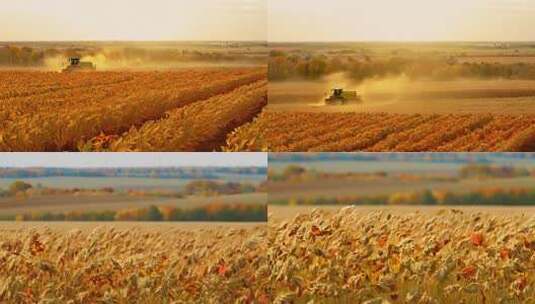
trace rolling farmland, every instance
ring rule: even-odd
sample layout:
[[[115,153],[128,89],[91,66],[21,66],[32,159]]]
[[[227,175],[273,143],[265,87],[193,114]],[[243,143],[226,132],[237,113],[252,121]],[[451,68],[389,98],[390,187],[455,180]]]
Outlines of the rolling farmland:
[[[263,97],[258,93],[262,86],[259,82],[266,78],[264,68],[228,68],[213,69],[204,68],[169,71],[151,72],[135,72],[117,71],[65,74],[52,72],[20,71],[0,71],[0,151],[50,151],[109,150],[110,144],[120,138],[126,132],[138,128],[144,132],[158,120],[167,120],[166,128],[179,128],[183,114],[175,112],[201,101],[210,106],[216,104],[226,111],[224,117],[216,117],[220,114],[217,109],[205,109],[205,117],[218,120],[218,126],[225,125],[227,131],[254,118],[263,106]],[[206,147],[215,150],[220,147],[197,145],[192,137],[193,143],[170,147],[158,146],[158,150],[202,149]],[[236,92],[245,96],[247,88],[256,92],[257,99],[250,101],[253,97],[236,100],[225,95],[243,86],[248,86]],[[128,144],[128,149],[134,150],[150,149],[151,144],[142,143],[137,145]],[[225,134],[218,133],[210,138],[211,142],[225,142]],[[201,106],[196,106],[192,110],[184,109],[185,113],[198,113]],[[169,138],[161,138],[166,135],[163,131],[158,135],[164,143]],[[240,115],[240,119],[235,120],[234,115]],[[235,102],[227,107],[224,103]]]
[[[28,198],[15,200],[7,198],[0,198],[0,217],[12,214],[24,214],[50,212],[80,212],[103,211],[116,211],[128,209],[146,208],[152,205],[163,207],[172,207],[186,209],[205,207],[213,203],[232,205],[236,203],[250,205],[265,205],[267,200],[267,195],[264,193],[254,193],[250,194],[224,195],[213,197],[194,196],[183,198],[147,197],[140,196],[114,195],[57,195],[28,197]]]
[[[372,42],[361,41],[300,43],[295,42],[271,43],[272,51],[268,57],[269,101],[265,114],[255,123],[236,132],[228,141],[235,149],[265,149],[271,151],[412,151],[486,151],[535,151],[535,139],[532,127],[535,116],[535,65],[533,61],[534,49],[532,43],[514,42]],[[355,92],[359,98],[350,98]]]
[[[332,151],[532,151],[535,137],[535,132],[532,126],[535,122],[535,116],[527,115],[461,114],[428,114],[358,113],[300,113],[264,111],[254,122],[241,127],[228,138],[229,147],[241,150],[252,150],[267,149],[278,152],[317,151],[327,152]]]

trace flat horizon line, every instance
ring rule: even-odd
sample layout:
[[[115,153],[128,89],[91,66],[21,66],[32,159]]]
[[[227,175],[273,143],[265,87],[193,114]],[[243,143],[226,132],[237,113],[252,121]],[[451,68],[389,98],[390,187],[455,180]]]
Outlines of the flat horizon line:
[[[294,41],[288,40],[280,40],[276,41],[268,41],[268,45],[273,43],[277,44],[290,43],[324,43],[535,43],[535,40],[333,40],[329,41],[329,40],[324,41],[318,40],[317,41],[311,40]]]
[[[268,41],[264,40],[201,40],[170,40],[172,39],[166,40],[113,40],[105,39],[103,40],[10,40],[0,41],[0,43],[30,43],[28,42],[36,43],[51,42],[55,43],[68,42],[109,42],[113,43],[122,42],[120,43],[129,42],[171,42],[194,43],[202,42],[207,43],[225,43],[230,42],[265,43]]]
[[[226,43],[230,42],[247,43],[259,43],[263,44],[276,43],[535,43],[535,39],[533,40],[270,40],[193,40],[1,40],[0,43],[49,43],[47,42],[58,43],[83,42],[88,43],[100,42],[117,43],[132,43],[147,42],[151,43],[168,42],[193,43]]]
[[[197,166],[192,165],[188,166],[109,166],[111,167],[103,166],[67,166],[63,167],[53,166],[49,167],[43,166],[16,166],[0,167],[0,170],[7,169],[133,169],[131,168],[140,169],[166,168],[171,169],[227,169],[260,168],[267,168],[267,166],[255,165],[248,165],[242,166],[238,165],[234,166]]]

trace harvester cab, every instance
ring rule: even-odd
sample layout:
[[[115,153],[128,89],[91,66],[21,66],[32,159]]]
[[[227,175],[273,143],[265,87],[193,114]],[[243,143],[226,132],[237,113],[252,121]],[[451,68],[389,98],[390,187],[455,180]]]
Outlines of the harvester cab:
[[[339,88],[336,88],[332,89],[332,96],[336,97],[341,98],[343,94],[343,89]]]
[[[70,59],[69,57],[70,65],[73,66],[78,66],[80,62],[80,58],[76,57],[71,57]]]
[[[329,105],[341,104],[345,104],[349,102],[361,102],[362,100],[357,91],[345,91],[344,89],[340,88],[333,88],[331,91],[329,96],[325,99],[325,103]]]

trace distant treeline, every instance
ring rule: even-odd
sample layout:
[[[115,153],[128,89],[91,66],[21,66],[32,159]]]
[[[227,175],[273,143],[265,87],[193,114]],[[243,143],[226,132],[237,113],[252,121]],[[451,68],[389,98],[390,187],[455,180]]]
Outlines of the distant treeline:
[[[273,170],[269,170],[268,175],[268,180],[273,182],[282,181],[288,181],[292,180],[294,181],[317,180],[324,180],[333,178],[340,179],[347,179],[378,178],[383,178],[387,176],[387,172],[380,171],[376,172],[325,172],[319,171],[312,169],[308,169],[304,167],[296,165],[288,165],[285,169],[281,171]]]
[[[510,178],[535,176],[535,170],[522,167],[503,166],[487,164],[469,164],[461,167],[459,171],[458,177],[450,177],[438,175],[428,176],[424,176],[408,172],[403,174],[396,173],[396,177],[400,179],[422,179],[438,181],[457,181],[460,177],[461,179],[470,178]],[[271,170],[268,173],[268,181],[284,181],[295,180],[299,181],[308,180],[317,180],[335,178],[341,179],[378,178],[383,178],[389,176],[389,173],[384,171],[370,172],[324,172],[308,169],[302,166],[296,165],[288,165],[283,171]]]
[[[224,194],[231,195],[229,194],[251,193],[257,191],[256,187],[250,184],[231,182],[218,182],[206,180],[199,180],[195,181],[192,181],[187,184],[182,192],[185,195],[200,195]]]
[[[129,190],[126,194],[134,196],[154,196],[179,198],[191,195],[201,195],[206,196],[227,195],[249,193],[260,191],[258,187],[254,185],[246,183],[228,182],[205,180],[195,180],[186,184],[181,191],[177,185],[177,190],[170,190],[166,191],[158,190]],[[74,188],[67,189],[65,188],[56,188],[44,187],[40,185],[35,186],[29,183],[22,181],[15,181],[5,190],[0,188],[0,197],[8,197],[26,195],[30,196],[37,195],[72,195],[82,193],[92,193],[111,194],[115,192],[115,188],[107,187],[96,189]]]
[[[294,162],[312,163],[317,162],[354,161],[393,161],[416,162],[441,163],[466,164],[474,163],[483,164],[489,164],[496,160],[504,160],[508,162],[516,160],[529,160],[535,162],[535,155],[532,153],[465,153],[435,153],[431,152],[413,153],[398,153],[394,152],[376,153],[312,153],[269,153],[269,162],[279,162],[283,163]]]
[[[132,47],[105,49],[76,47],[68,48],[49,48],[43,49],[24,46],[22,47],[9,45],[7,46],[0,46],[0,66],[17,66],[34,67],[45,66],[47,58],[55,58],[62,57],[66,59],[73,56],[81,57],[90,56],[105,56],[106,60],[110,62],[122,62],[126,61],[137,62],[150,62],[155,63],[196,61],[203,62],[238,61],[246,61],[265,62],[265,55],[241,53],[234,51],[208,51],[188,50],[169,48],[142,48]]]
[[[48,56],[56,56],[58,55],[57,51],[51,50],[44,50],[40,51],[27,47],[21,47],[7,46],[5,47],[0,47],[0,66],[40,66],[45,64],[45,58]]]
[[[212,221],[253,222],[258,222],[267,221],[267,209],[266,205],[254,204],[245,204],[237,203],[233,204],[213,203],[204,207],[190,208],[185,209],[167,206],[152,206],[145,208],[136,208],[117,211],[73,211],[60,213],[44,212],[39,212],[16,215],[5,215],[0,217],[0,220],[7,221],[167,221],[171,222],[176,221]]]
[[[162,167],[151,167],[135,168],[131,168],[0,168],[0,178],[17,178],[40,177],[130,177],[153,178],[173,178],[196,179],[214,179],[221,178],[221,175],[229,174],[250,175],[267,175],[267,168],[263,167]]]
[[[285,205],[535,205],[535,188],[521,188],[511,189],[490,188],[481,190],[459,193],[444,191],[433,191],[429,190],[409,192],[400,192],[387,195],[363,196],[317,197],[274,200],[270,200],[268,204]]]
[[[505,178],[535,176],[535,172],[533,169],[529,170],[524,167],[500,166],[494,165],[474,164],[470,164],[465,166],[460,169],[459,174],[461,178],[482,177]]]
[[[274,50],[270,52],[268,74],[269,80],[281,80],[297,78],[304,79],[317,79],[330,74],[341,72],[345,73],[348,78],[358,81],[374,78],[394,77],[403,75],[413,79],[451,80],[461,78],[474,78],[535,79],[535,64],[525,63],[461,63],[454,57],[434,57],[430,56],[416,57],[401,57],[393,56],[385,58],[375,58],[367,56],[352,56],[342,55],[336,56],[295,54]]]

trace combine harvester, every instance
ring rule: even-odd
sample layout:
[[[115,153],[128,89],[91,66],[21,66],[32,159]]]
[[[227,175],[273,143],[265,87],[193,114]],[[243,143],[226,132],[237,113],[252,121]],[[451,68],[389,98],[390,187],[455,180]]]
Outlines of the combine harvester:
[[[334,88],[333,90],[332,88],[330,95],[324,100],[326,105],[343,105],[352,102],[357,102],[359,103],[363,101],[361,97],[358,93],[357,91],[345,91],[344,89],[340,88]]]
[[[80,61],[80,57],[73,57],[69,58],[69,65],[61,71],[64,72],[77,72],[92,71],[96,70],[96,66],[93,63]]]

